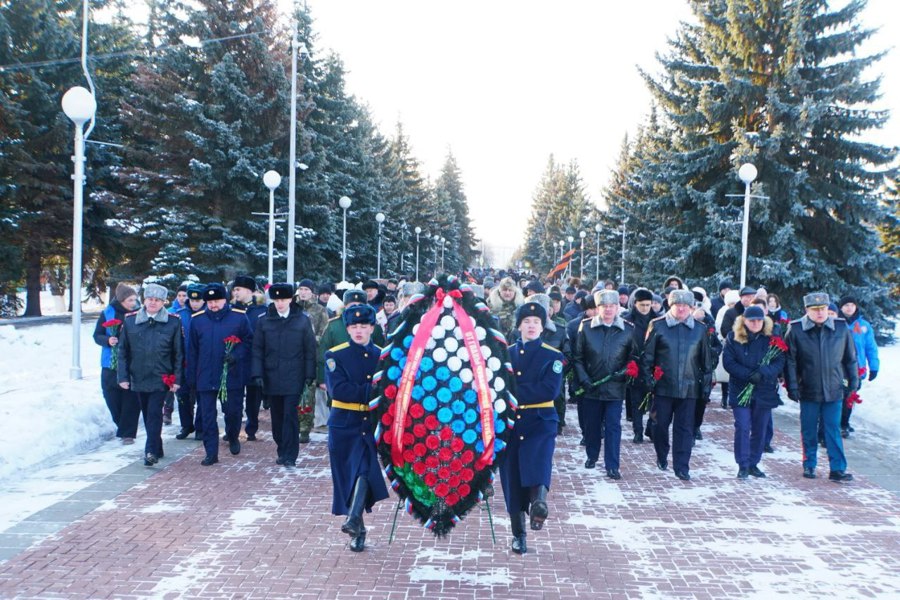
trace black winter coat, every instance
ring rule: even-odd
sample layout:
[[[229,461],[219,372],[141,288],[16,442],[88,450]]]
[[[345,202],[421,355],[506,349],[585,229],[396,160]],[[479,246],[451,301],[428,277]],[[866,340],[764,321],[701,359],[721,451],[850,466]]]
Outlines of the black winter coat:
[[[257,321],[253,340],[251,377],[262,377],[264,381],[264,394],[273,396],[298,395],[304,391],[305,381],[316,379],[316,362],[317,352],[315,336],[310,319],[292,302],[287,319],[278,315],[274,304],[270,305],[267,313]]]
[[[175,374],[175,384],[184,385],[183,360],[183,345],[180,318],[161,309],[154,318],[150,318],[143,308],[138,313],[127,315],[120,332],[120,340],[117,379],[119,383],[130,382],[130,389],[135,392],[148,392],[167,391],[168,387],[163,383],[162,375]]]
[[[691,317],[680,323],[668,314],[651,322],[641,366],[646,385],[652,386],[652,375],[657,365],[663,370],[663,376],[655,385],[654,394],[660,396],[701,399],[704,390],[704,382],[709,380],[715,365],[710,349],[707,330],[703,322],[697,322]]]
[[[856,350],[849,328],[844,320],[829,318],[824,325],[818,326],[805,316],[790,323],[785,339],[789,347],[785,371],[787,390],[803,401],[826,402],[844,400],[847,394],[858,389],[859,380]]]
[[[629,361],[638,359],[638,351],[634,339],[634,326],[617,316],[611,326],[605,326],[599,317],[580,323],[575,340],[575,347],[573,352],[575,375],[578,386],[585,391],[584,398],[611,401],[624,399],[627,380],[625,375],[619,375],[598,386],[592,385],[607,376],[623,370]]]
[[[724,310],[726,310],[719,332],[722,339],[725,339],[732,330],[737,317],[742,315],[745,309],[744,305],[740,301],[732,307]]]

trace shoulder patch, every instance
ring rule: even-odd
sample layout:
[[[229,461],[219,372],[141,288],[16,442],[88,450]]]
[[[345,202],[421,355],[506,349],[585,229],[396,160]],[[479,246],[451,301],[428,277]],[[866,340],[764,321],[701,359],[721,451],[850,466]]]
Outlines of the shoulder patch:
[[[550,350],[558,354],[562,353],[556,348],[552,346],[542,342],[541,346],[545,349]]]
[[[349,347],[349,342],[344,342],[333,347],[328,350],[330,352],[334,352],[342,350],[348,347]]]
[[[192,319],[194,317],[196,317],[205,313],[205,309],[192,313],[191,315]]]
[[[336,361],[332,358],[327,358],[325,362],[327,367],[330,372],[334,372],[336,368]]]
[[[558,360],[555,360],[552,367],[554,373],[558,374],[562,373],[563,369],[563,365],[562,361]]]
[[[242,314],[246,314],[246,309],[236,308],[232,308],[231,311],[237,313]]]

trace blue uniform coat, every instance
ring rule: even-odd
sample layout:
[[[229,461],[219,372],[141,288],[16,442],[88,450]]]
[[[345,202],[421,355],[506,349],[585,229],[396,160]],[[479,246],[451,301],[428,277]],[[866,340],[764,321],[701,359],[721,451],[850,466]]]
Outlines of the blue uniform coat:
[[[540,340],[527,342],[519,341],[510,348],[511,363],[516,377],[519,408],[516,412],[514,427],[509,436],[509,442],[500,468],[501,480],[508,512],[512,514],[527,510],[530,501],[529,488],[540,485],[550,488],[553,456],[559,420],[558,414],[553,406],[533,409],[523,407],[553,401],[560,392],[563,376],[563,354]]]
[[[369,513],[376,502],[388,498],[388,492],[379,467],[374,439],[374,417],[367,411],[353,411],[332,407],[328,421],[329,432],[328,445],[333,485],[333,497],[332,514],[347,515],[356,479],[363,476],[368,480],[369,492],[366,502],[366,509]],[[353,404],[368,404],[371,388],[372,376],[376,372],[381,349],[372,343],[365,346],[349,341],[332,348],[325,353],[325,375],[327,390],[332,399]]]
[[[232,353],[237,361],[235,367],[229,367],[226,388],[231,389],[241,389],[246,385],[249,374],[249,366],[251,357],[252,335],[249,323],[245,313],[226,304],[220,311],[212,312],[208,308],[193,315],[190,328],[189,339],[187,384],[193,389],[200,392],[209,391],[218,391],[225,358],[225,338],[234,335],[241,339],[241,343],[234,346]]]

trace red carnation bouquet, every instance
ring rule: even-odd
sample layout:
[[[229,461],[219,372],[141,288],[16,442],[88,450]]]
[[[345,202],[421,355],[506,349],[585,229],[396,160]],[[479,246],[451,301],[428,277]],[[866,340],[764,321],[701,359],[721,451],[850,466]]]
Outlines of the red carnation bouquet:
[[[173,374],[162,374],[162,380],[165,386],[171,391],[176,382],[176,376]]]
[[[664,372],[662,368],[658,365],[654,367],[653,375],[653,381],[651,385],[651,389],[647,393],[639,406],[639,410],[644,411],[649,408],[650,400],[651,397],[655,388],[656,383],[664,376]]]
[[[845,401],[845,405],[847,409],[852,409],[855,404],[861,404],[862,400],[856,391],[852,391]]]
[[[630,360],[623,369],[605,376],[601,380],[594,382],[590,385],[590,389],[597,387],[613,379],[613,378],[625,375],[627,379],[626,384],[630,384],[638,375],[639,369],[635,360]],[[581,388],[575,392],[575,396],[581,396],[586,392],[585,388]]]
[[[771,340],[767,351],[758,366],[762,366],[770,364],[772,360],[780,354],[788,352],[788,346],[780,336],[773,336]],[[749,405],[755,385],[749,382],[742,390],[738,396],[738,405],[744,407]]]
[[[228,360],[227,360],[236,345],[241,343],[243,341],[238,337],[233,335],[227,337],[224,339],[225,349],[225,359],[223,362],[223,368],[220,381],[220,385],[217,397],[224,413],[227,400],[227,380],[229,367]]]
[[[101,326],[107,329],[110,337],[117,337],[122,324],[121,320],[113,318],[102,323]],[[116,370],[118,363],[118,344],[111,347],[112,354],[111,365],[111,369]]]

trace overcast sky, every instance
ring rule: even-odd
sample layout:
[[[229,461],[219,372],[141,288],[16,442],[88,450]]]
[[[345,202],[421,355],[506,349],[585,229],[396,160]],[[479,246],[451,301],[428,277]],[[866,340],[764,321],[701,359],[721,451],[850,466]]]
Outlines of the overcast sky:
[[[519,246],[530,210],[532,194],[551,153],[561,162],[577,159],[590,197],[598,203],[625,134],[632,133],[649,110],[649,95],[636,67],[658,71],[654,56],[690,14],[686,0],[667,0],[529,2],[460,0],[451,2],[340,0],[309,0],[320,53],[329,48],[341,55],[347,69],[347,89],[368,104],[383,133],[390,135],[400,119],[427,174],[435,178],[450,148],[461,168],[476,232],[498,247]],[[883,50],[900,37],[900,4],[892,0],[871,0],[866,13],[866,24],[883,26],[875,45]],[[885,107],[896,106],[899,63],[895,52],[878,67],[885,75]],[[882,143],[896,144],[900,138],[895,118],[888,133],[878,137]]]

